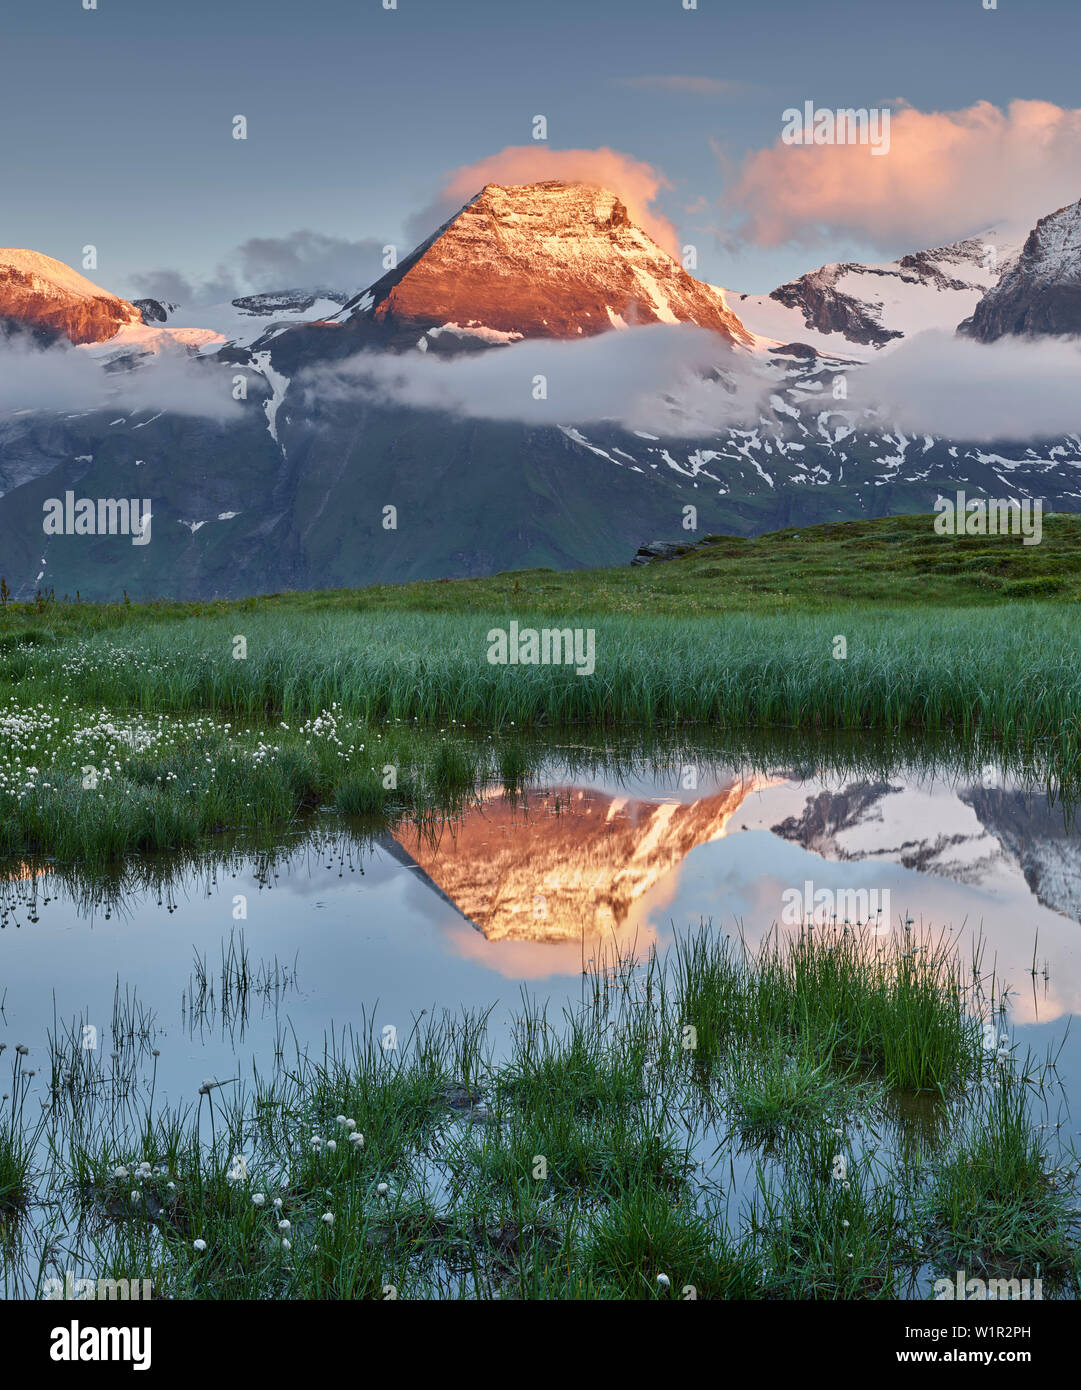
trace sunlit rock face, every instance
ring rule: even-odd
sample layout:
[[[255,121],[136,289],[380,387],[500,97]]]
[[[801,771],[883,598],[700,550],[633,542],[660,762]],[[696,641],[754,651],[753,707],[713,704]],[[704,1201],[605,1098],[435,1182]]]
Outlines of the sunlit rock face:
[[[611,191],[590,185],[555,181],[508,187],[491,184],[395,268],[334,316],[343,325],[363,330],[367,325],[422,333],[434,327],[450,334],[519,338],[569,338],[594,335],[616,328],[659,322],[691,324],[714,331],[732,342],[751,342],[720,291],[696,279],[631,220],[623,203]]]
[[[32,333],[42,341],[64,337],[76,344],[98,343],[112,338],[125,325],[142,325],[142,315],[134,305],[102,289],[60,261],[33,251],[18,249],[0,249],[0,321]]]
[[[562,942],[607,938],[628,924],[634,905],[698,846],[723,836],[731,815],[760,783],[752,779],[735,781],[720,792],[686,804],[670,800],[631,800],[577,787],[550,788],[518,800],[501,793],[449,825],[435,838],[405,825],[394,832],[394,839],[446,897],[490,940]]]

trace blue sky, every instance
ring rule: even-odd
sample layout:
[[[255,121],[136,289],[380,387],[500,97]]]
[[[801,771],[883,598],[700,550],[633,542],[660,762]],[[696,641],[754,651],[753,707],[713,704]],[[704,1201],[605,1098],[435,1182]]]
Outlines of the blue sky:
[[[671,0],[405,0],[390,12],[377,0],[99,0],[97,11],[84,11],[79,0],[3,0],[0,164],[4,244],[34,248],[78,267],[83,244],[98,246],[97,281],[122,294],[140,290],[139,275],[167,266],[194,280],[206,279],[241,242],[310,230],[347,241],[406,244],[418,211],[431,203],[449,172],[529,141],[533,115],[546,115],[553,149],[609,147],[659,170],[668,182],[656,205],[699,250],[699,275],[715,283],[761,292],[824,260],[896,254],[914,247],[833,233],[819,245],[736,245],[728,237],[732,212],[725,200],[742,158],[777,142],[783,109],[813,99],[818,106],[881,106],[902,99],[922,111],[959,111],[983,99],[1001,107],[1018,98],[1077,107],[1081,12],[1077,0],[1003,0],[989,13],[979,0],[834,0],[828,4],[702,0],[694,12]],[[647,76],[706,78],[719,89],[697,92],[635,82]],[[239,112],[248,120],[248,140],[233,140],[231,120]]]

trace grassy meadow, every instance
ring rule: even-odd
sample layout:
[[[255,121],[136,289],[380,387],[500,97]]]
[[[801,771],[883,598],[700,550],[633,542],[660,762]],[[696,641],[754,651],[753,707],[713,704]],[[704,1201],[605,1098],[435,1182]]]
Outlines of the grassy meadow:
[[[602,571],[526,571],[479,579],[202,604],[92,605],[41,596],[35,604],[0,604],[0,851],[105,859],[134,850],[176,847],[220,828],[280,823],[322,804],[364,814],[430,805],[438,793],[491,776],[500,752],[477,753],[476,740],[588,730],[769,729],[930,732],[989,743],[1034,760],[1061,786],[1073,786],[1081,773],[1081,639],[1074,602],[1081,591],[1081,521],[1052,515],[1038,548],[1004,537],[937,537],[928,518],[892,518],[782,532],[752,540],[721,538],[672,562]],[[589,675],[570,665],[490,665],[488,633],[511,623],[593,630],[596,658]]]

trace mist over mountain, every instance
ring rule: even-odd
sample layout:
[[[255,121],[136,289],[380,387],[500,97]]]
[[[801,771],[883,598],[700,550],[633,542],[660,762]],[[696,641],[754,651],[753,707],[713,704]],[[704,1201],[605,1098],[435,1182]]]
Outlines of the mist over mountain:
[[[322,280],[195,304],[151,296],[124,301],[46,256],[0,250],[7,363],[0,398],[0,552],[5,580],[23,598],[41,587],[93,597],[205,597],[490,573],[505,569],[627,563],[644,539],[685,536],[689,514],[700,533],[752,534],[787,525],[929,510],[943,493],[1043,499],[1046,510],[1078,510],[1081,416],[1074,403],[1077,205],[1043,219],[1021,248],[992,232],[876,265],[835,262],[760,297],[704,284],[635,223],[617,195],[591,184],[549,180],[507,187],[489,183],[408,255],[361,291]],[[70,490],[79,496],[152,498],[153,544],[134,548],[124,536],[43,535],[42,509]]]

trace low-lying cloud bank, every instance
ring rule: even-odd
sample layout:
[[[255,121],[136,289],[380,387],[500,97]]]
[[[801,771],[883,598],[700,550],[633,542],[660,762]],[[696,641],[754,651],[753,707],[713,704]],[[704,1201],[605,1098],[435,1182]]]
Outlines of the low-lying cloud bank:
[[[307,409],[359,400],[525,424],[575,426],[604,421],[666,437],[702,438],[729,428],[753,427],[770,412],[769,397],[787,384],[783,372],[762,358],[735,351],[711,332],[687,326],[651,325],[573,341],[532,341],[447,359],[420,353],[399,355],[364,352],[338,363],[306,369],[298,379]],[[885,428],[974,442],[1052,439],[1081,431],[1081,339],[1007,339],[988,345],[945,332],[926,332],[846,373],[847,397],[830,404],[857,427],[880,434]]]
[[[625,427],[668,436],[695,437],[758,418],[780,378],[764,361],[736,352],[710,331],[689,327],[649,325],[573,341],[531,341],[446,359],[418,352],[401,355],[361,353],[340,363],[307,369],[299,378],[306,406],[364,399],[411,408],[440,410],[463,416],[551,426],[613,421]]]
[[[975,442],[1047,439],[1081,431],[1081,340],[1060,338],[1004,339],[988,344],[938,331],[918,334],[849,376],[847,408],[873,408],[906,434],[931,434]]]
[[[603,422],[668,438],[703,439],[731,428],[753,427],[772,414],[769,398],[792,382],[765,357],[734,349],[715,334],[695,327],[654,324],[582,339],[529,341],[447,357],[429,353],[362,352],[343,361],[312,366],[299,373],[295,385],[317,424],[320,408],[359,401],[537,426],[582,426]],[[864,365],[846,369],[846,397],[833,399],[827,371],[821,404],[878,436],[886,429],[976,443],[1048,440],[1081,432],[1081,338],[1002,339],[990,345],[937,330],[916,335]],[[166,350],[110,372],[90,351],[66,346],[36,348],[21,340],[0,340],[0,413],[156,410],[227,423],[241,418],[244,407],[231,396],[235,368]],[[813,427],[813,408],[804,407],[805,422]]]
[[[105,409],[127,412],[149,409],[225,422],[241,418],[242,406],[232,398],[232,370],[165,351],[143,359],[134,367],[108,371],[101,360],[82,349],[65,346],[34,348],[22,341],[0,340],[0,417],[17,412],[47,412],[66,413]]]

